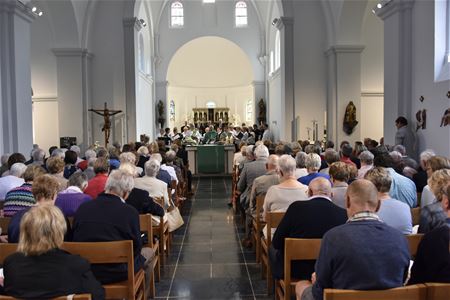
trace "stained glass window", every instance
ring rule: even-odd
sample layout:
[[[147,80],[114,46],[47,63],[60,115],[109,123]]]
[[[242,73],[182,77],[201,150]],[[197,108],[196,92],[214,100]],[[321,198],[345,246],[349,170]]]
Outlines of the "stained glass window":
[[[236,27],[246,27],[248,24],[247,5],[244,1],[240,1],[236,3],[235,8],[235,23]]]
[[[171,27],[183,27],[184,25],[184,11],[182,2],[176,1],[171,4]]]

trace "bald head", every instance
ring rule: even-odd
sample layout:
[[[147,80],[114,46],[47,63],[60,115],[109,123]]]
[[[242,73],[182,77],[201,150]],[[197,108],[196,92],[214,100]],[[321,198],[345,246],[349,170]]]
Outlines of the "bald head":
[[[325,178],[321,177],[316,178],[310,182],[309,187],[309,195],[310,197],[315,196],[322,196],[331,197],[331,184],[329,180]]]
[[[376,212],[379,208],[379,202],[378,197],[377,190],[375,186],[371,181],[364,179],[360,179],[355,181],[350,184],[347,190],[347,209],[349,216],[351,216],[358,212],[365,211]]]
[[[279,156],[273,154],[269,156],[267,162],[266,161],[266,166],[268,171],[275,170],[278,168],[278,162]]]

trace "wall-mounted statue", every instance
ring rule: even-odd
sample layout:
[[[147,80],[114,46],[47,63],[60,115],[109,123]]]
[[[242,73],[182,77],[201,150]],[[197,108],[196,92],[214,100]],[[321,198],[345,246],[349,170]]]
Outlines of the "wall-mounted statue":
[[[258,120],[259,124],[266,123],[266,106],[264,100],[263,101],[262,97],[258,103],[259,111]]]
[[[444,127],[450,125],[450,108],[446,109],[448,110],[445,110],[444,114],[441,120],[441,124],[440,127]]]
[[[162,100],[159,100],[157,104],[158,118],[158,123],[160,124],[160,128],[164,128],[165,119],[164,108],[164,104]]]
[[[356,119],[356,107],[352,101],[350,101],[346,108],[344,117],[343,128],[344,132],[348,135],[352,134],[355,127],[357,126],[358,122]]]
[[[416,132],[420,129],[424,130],[425,128],[426,130],[426,109],[421,110],[417,111],[416,116]]]

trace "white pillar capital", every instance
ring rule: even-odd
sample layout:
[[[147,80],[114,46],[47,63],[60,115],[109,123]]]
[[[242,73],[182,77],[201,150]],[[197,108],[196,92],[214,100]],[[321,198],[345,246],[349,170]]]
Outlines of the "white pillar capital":
[[[390,0],[392,1],[386,3],[382,8],[378,9],[376,9],[375,13],[380,19],[384,20],[393,15],[397,13],[400,13],[409,10],[411,10],[414,5],[414,0]]]
[[[143,27],[142,23],[140,21],[137,17],[129,17],[123,19],[123,24],[125,28],[133,28],[137,31],[140,31]]]
[[[88,51],[88,49],[82,48],[54,48],[50,50],[54,53],[55,57],[81,57],[92,58],[93,54]]]
[[[33,22],[36,18],[36,15],[32,12],[30,7],[17,0],[4,0],[0,1],[0,13],[5,12],[8,14],[13,14],[28,22],[29,23]]]
[[[275,25],[278,30],[282,30],[285,27],[292,27],[294,23],[294,18],[290,17],[280,17],[274,25]]]

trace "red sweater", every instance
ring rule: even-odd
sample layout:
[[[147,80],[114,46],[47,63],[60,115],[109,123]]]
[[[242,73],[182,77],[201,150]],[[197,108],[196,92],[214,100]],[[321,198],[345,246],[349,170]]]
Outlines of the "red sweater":
[[[92,197],[92,199],[96,199],[98,195],[104,191],[105,185],[108,178],[108,175],[103,173],[99,173],[93,178],[88,182],[88,186],[85,190],[84,193]]]

